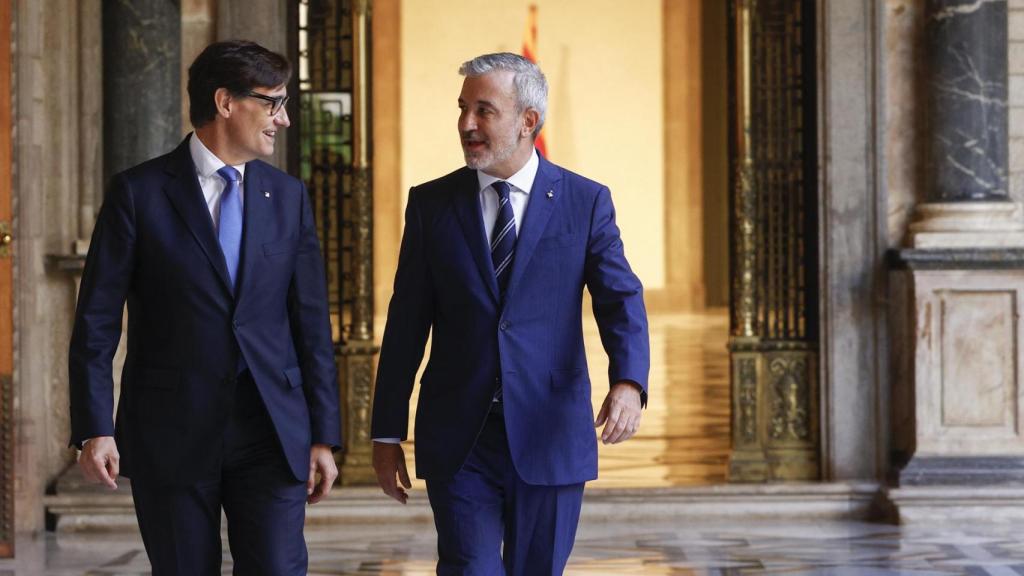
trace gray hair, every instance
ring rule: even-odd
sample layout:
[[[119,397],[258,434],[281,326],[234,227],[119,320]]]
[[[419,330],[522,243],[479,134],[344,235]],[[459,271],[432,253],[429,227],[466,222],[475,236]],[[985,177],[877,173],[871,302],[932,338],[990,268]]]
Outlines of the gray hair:
[[[466,77],[478,77],[495,71],[506,70],[514,73],[514,85],[516,89],[517,112],[521,113],[526,110],[531,108],[537,111],[539,115],[539,121],[532,135],[535,139],[539,133],[545,121],[548,90],[546,78],[538,66],[521,56],[513,53],[504,52],[481,55],[462,64],[459,69],[459,74]]]

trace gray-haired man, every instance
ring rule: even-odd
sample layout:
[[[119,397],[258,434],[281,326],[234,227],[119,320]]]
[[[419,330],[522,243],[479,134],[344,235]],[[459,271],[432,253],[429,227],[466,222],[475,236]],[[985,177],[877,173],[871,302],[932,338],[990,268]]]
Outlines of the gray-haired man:
[[[625,260],[608,188],[547,162],[533,147],[544,118],[548,85],[538,67],[516,54],[484,54],[464,64],[458,126],[467,167],[410,190],[406,224],[379,365],[373,416],[374,463],[382,489],[404,504],[409,481],[399,440],[407,437],[409,399],[428,333],[432,332],[431,355],[422,379],[416,426],[417,475],[425,479],[439,537],[438,574],[561,574],[572,548],[580,512],[584,483],[597,477],[596,426],[604,425],[602,441],[613,444],[631,438],[639,424],[649,368],[649,345],[641,285]],[[610,359],[609,390],[595,422],[582,335],[582,290],[590,290],[603,343]]]

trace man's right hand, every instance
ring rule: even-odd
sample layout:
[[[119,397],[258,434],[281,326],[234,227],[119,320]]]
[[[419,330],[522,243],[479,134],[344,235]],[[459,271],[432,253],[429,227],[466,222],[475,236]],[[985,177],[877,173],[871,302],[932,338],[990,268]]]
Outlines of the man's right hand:
[[[373,464],[377,477],[378,482],[384,493],[403,504],[407,503],[408,495],[405,489],[411,488],[411,483],[406,466],[403,448],[400,444],[373,442]],[[401,486],[397,485],[400,480]]]
[[[86,479],[91,482],[104,484],[112,490],[117,488],[116,478],[119,473],[119,455],[114,438],[110,436],[102,436],[89,439],[84,444],[82,451],[79,456],[78,463]]]

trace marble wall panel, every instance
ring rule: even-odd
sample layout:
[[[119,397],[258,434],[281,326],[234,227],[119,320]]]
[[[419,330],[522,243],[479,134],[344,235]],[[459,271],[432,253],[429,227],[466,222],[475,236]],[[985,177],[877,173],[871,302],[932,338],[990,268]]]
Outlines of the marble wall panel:
[[[914,360],[915,431],[916,454],[925,456],[996,455],[1020,455],[1024,454],[1019,367],[1024,356],[1021,337],[1024,324],[1019,314],[1024,293],[1024,271],[945,270],[913,272],[914,323],[916,332],[913,336]]]
[[[1015,293],[1011,291],[948,291],[939,294],[941,309],[941,425],[947,427],[1002,428],[1016,424],[1013,403],[1017,381],[1013,359],[1016,335],[1014,319],[1016,315]]]

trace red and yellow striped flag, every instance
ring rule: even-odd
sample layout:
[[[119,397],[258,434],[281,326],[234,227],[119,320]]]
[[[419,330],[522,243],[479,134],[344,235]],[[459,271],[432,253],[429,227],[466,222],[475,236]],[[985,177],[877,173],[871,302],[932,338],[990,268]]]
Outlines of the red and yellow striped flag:
[[[537,6],[534,4],[530,4],[528,11],[528,16],[523,40],[522,53],[523,57],[533,63],[537,63]],[[537,137],[535,141],[535,148],[547,159],[547,154],[543,130]]]

